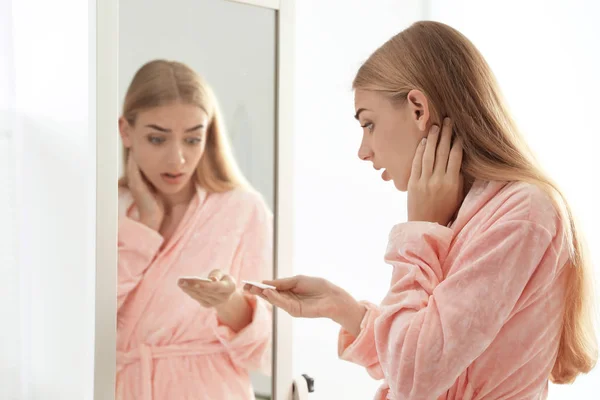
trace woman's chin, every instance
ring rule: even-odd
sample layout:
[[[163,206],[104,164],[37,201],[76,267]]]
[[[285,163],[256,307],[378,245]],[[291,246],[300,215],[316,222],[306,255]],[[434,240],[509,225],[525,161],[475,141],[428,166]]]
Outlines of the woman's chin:
[[[408,185],[407,182],[396,180],[398,179],[392,179],[393,182],[396,189],[402,192],[407,192]]]
[[[161,194],[168,195],[174,195],[178,194],[187,189],[190,183],[190,179],[181,182],[173,183],[160,182],[160,184],[155,186]]]

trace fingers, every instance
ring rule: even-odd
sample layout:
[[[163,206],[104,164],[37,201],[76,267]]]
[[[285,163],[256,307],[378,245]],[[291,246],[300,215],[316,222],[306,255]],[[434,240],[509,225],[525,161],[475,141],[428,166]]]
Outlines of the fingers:
[[[126,166],[127,172],[129,176],[132,175],[133,171],[133,165],[134,161],[131,153],[131,149],[130,148],[127,158],[127,164]]]
[[[217,282],[196,281],[195,283],[187,283],[184,281],[180,281],[180,287],[183,292],[199,303],[204,307],[213,307],[224,303],[232,295],[235,290],[235,287],[232,280],[228,282],[224,280]]]
[[[452,146],[448,160],[447,170],[447,174],[453,177],[459,178],[461,174],[461,168],[463,156],[463,150],[462,141],[460,138],[456,138]]]
[[[262,291],[264,290],[253,285],[247,284],[246,283],[243,287],[243,290],[249,293],[256,295],[262,295]]]
[[[436,149],[438,141],[440,129],[437,125],[433,125],[427,138],[427,141],[423,155],[422,168],[421,177],[428,178],[432,175],[435,161]]]
[[[220,299],[222,296],[218,295],[214,293],[206,292],[199,291],[191,288],[184,288],[183,291],[191,297],[199,301],[207,302],[208,303],[212,303]]]
[[[138,166],[131,151],[131,149],[128,156],[128,173],[135,179],[141,178],[141,174]]]
[[[274,290],[270,289],[265,289],[262,293],[266,301],[277,307],[282,309],[291,314],[292,314],[296,311],[293,308],[292,303],[289,298],[282,294]]]
[[[223,273],[221,270],[215,269],[208,275],[208,278],[220,284],[219,286],[222,287],[225,292],[229,292],[235,290],[236,286],[237,286],[235,280],[228,274]]]
[[[196,282],[180,281],[179,285],[182,290],[187,293],[205,294],[209,294],[218,290],[218,286],[213,283],[205,282],[202,281]]]
[[[219,281],[223,278],[224,274],[219,269],[215,269],[209,273],[208,278],[214,281]]]
[[[136,173],[140,174],[139,173],[139,170],[136,165],[132,155],[131,150],[130,149],[127,159],[127,173],[129,180],[129,184],[130,188],[136,184],[137,182],[137,178]]]
[[[299,281],[302,277],[300,276],[296,276],[292,277],[273,280],[263,280],[262,283],[269,285],[274,286],[280,291],[285,291],[294,289],[297,285]]]
[[[139,167],[135,161],[130,149],[127,165],[128,177],[128,185],[131,190],[137,195],[143,194],[144,195],[150,194],[150,190],[143,177],[141,171]]]
[[[268,298],[266,297],[264,293],[263,292],[267,289],[262,289],[253,285],[247,284],[245,284],[243,288],[244,291],[256,296],[257,296],[268,302],[269,302]]]
[[[430,178],[433,174],[440,175],[444,175],[448,173],[455,175],[459,173],[462,160],[462,146],[460,140],[456,139],[452,145],[453,129],[451,118],[445,118],[443,122],[441,133],[438,125],[433,125],[430,130],[429,134],[425,140],[425,146],[422,141],[416,150],[412,167],[410,179]]]
[[[206,295],[202,296],[195,292],[191,290],[182,287],[182,291],[194,300],[196,301],[204,307],[211,307],[211,305],[215,303],[215,299],[207,296]]]
[[[235,280],[234,279],[231,275],[227,274],[225,274],[221,277],[220,281],[222,282],[231,283],[235,284]]]
[[[435,157],[435,164],[433,173],[440,175],[445,175],[449,156],[451,143],[452,133],[452,124],[449,118],[445,118],[443,122],[441,137],[438,145]]]
[[[186,288],[196,288],[207,287],[207,283],[209,286],[215,282],[203,280],[202,278],[198,279],[194,278],[180,278],[178,281],[179,286]]]
[[[423,156],[427,141],[424,137],[419,144],[415,153],[411,170],[410,180],[415,181],[420,179],[422,172]]]
[[[231,279],[222,278],[224,279],[220,281],[215,281],[209,282],[201,280],[193,279],[180,279],[179,284],[182,290],[186,290],[201,294],[202,295],[206,294],[209,295],[217,295],[228,294],[235,290],[235,282]]]

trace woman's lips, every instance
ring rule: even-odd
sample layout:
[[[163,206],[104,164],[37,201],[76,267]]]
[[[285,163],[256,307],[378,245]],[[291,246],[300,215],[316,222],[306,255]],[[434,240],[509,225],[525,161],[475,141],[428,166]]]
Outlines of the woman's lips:
[[[172,184],[176,184],[180,183],[183,179],[184,175],[183,173],[165,173],[161,174],[161,176],[166,183]]]
[[[388,170],[384,170],[382,174],[381,175],[382,179],[385,181],[390,181],[392,179],[388,172],[386,171]]]

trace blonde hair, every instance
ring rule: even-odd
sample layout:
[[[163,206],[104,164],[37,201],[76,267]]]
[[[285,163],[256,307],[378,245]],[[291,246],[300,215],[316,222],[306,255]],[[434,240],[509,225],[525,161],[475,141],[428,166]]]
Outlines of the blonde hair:
[[[360,68],[353,82],[354,89],[379,91],[393,101],[404,102],[410,90],[417,89],[424,93],[429,102],[431,122],[438,123],[446,116],[452,118],[455,134],[462,139],[464,145],[463,170],[466,180],[521,181],[538,185],[551,197],[564,222],[563,227],[570,251],[568,284],[562,331],[557,358],[549,378],[555,383],[572,383],[580,373],[587,373],[595,366],[598,355],[593,316],[594,306],[592,267],[579,229],[564,196],[554,182],[543,172],[510,116],[492,72],[482,55],[468,39],[456,30],[442,23],[421,20],[393,37],[374,52]]]
[[[240,172],[233,156],[223,123],[223,119],[215,96],[211,88],[202,77],[185,64],[179,62],[163,60],[153,60],[143,65],[136,73],[127,91],[122,111],[122,115],[132,127],[135,123],[137,114],[141,111],[156,107],[168,105],[179,102],[198,106],[208,114],[209,123],[207,131],[205,152],[199,162],[195,176],[198,184],[209,192],[225,192],[240,186],[248,186],[247,182]],[[124,173],[119,182],[119,186],[127,186],[127,176],[125,168]],[[126,166],[129,150],[123,147],[123,161]]]

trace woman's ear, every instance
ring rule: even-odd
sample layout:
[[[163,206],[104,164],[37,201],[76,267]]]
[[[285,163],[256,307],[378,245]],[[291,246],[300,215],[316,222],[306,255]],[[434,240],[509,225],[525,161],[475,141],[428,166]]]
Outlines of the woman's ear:
[[[411,119],[416,125],[419,131],[426,132],[428,128],[428,123],[430,119],[430,112],[427,97],[419,90],[414,89],[409,92],[407,96],[408,106],[410,111]]]
[[[118,123],[119,121],[119,130],[122,141],[125,148],[130,148],[132,144],[131,143],[131,139],[130,135],[131,127],[129,123],[124,117],[120,117]]]

